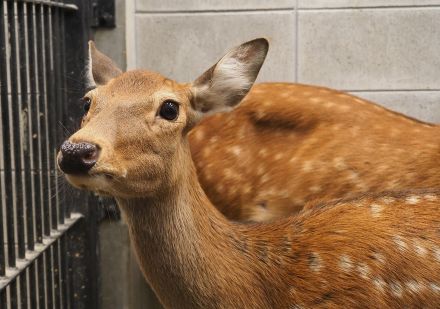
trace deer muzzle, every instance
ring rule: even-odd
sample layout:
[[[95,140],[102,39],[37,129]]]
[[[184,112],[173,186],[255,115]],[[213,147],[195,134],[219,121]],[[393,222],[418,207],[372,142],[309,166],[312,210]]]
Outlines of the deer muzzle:
[[[78,143],[73,143],[69,141],[65,141],[61,146],[60,151],[58,158],[58,164],[61,170],[66,174],[75,174],[73,175],[87,174],[91,168],[95,165],[99,156],[99,150],[96,145],[84,142]]]

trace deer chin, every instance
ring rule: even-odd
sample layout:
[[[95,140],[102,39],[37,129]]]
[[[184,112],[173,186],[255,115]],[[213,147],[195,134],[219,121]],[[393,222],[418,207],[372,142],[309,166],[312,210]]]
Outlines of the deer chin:
[[[111,184],[111,180],[108,175],[102,174],[86,175],[74,175],[66,174],[65,176],[68,182],[73,186],[77,188],[95,192],[99,195],[106,196],[111,196],[111,189],[112,185]]]

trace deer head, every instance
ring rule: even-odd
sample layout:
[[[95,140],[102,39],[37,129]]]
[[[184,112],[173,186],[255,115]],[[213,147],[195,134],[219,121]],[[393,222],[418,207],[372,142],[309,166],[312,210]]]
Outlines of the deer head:
[[[241,101],[253,84],[268,51],[268,42],[264,39],[256,39],[231,50],[213,66],[192,83],[180,84],[164,77],[157,73],[146,71],[134,71],[122,73],[109,58],[98,51],[90,41],[89,85],[97,86],[82,98],[85,112],[80,129],[62,145],[58,158],[59,167],[64,171],[69,182],[77,187],[92,190],[101,194],[124,197],[146,196],[171,187],[179,180],[176,171],[186,155],[187,143],[185,136],[189,131],[201,118],[210,113],[231,109]]]

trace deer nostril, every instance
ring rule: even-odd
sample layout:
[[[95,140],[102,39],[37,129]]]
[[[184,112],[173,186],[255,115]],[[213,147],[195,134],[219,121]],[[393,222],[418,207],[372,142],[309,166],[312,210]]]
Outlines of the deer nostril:
[[[96,145],[84,142],[80,143],[72,143],[69,141],[65,141],[60,148],[61,154],[59,158],[58,164],[60,168],[64,173],[69,174],[85,174],[95,165],[97,160],[99,156],[99,150]]]

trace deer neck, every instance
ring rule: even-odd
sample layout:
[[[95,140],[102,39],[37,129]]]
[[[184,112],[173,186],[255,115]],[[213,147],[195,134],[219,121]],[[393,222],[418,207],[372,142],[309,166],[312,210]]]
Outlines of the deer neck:
[[[180,171],[175,184],[165,190],[161,196],[147,198],[125,199],[117,199],[128,225],[130,237],[140,265],[145,277],[165,306],[172,308],[207,308],[232,307],[237,305],[237,299],[230,303],[232,295],[246,295],[250,291],[243,291],[244,287],[255,285],[253,271],[245,265],[253,264],[245,260],[242,252],[238,249],[236,231],[233,224],[227,221],[211,204],[198,182],[195,170],[188,149],[185,164],[178,164],[187,169]],[[240,284],[234,286],[234,282],[240,282]],[[250,304],[242,304],[244,308]]]

